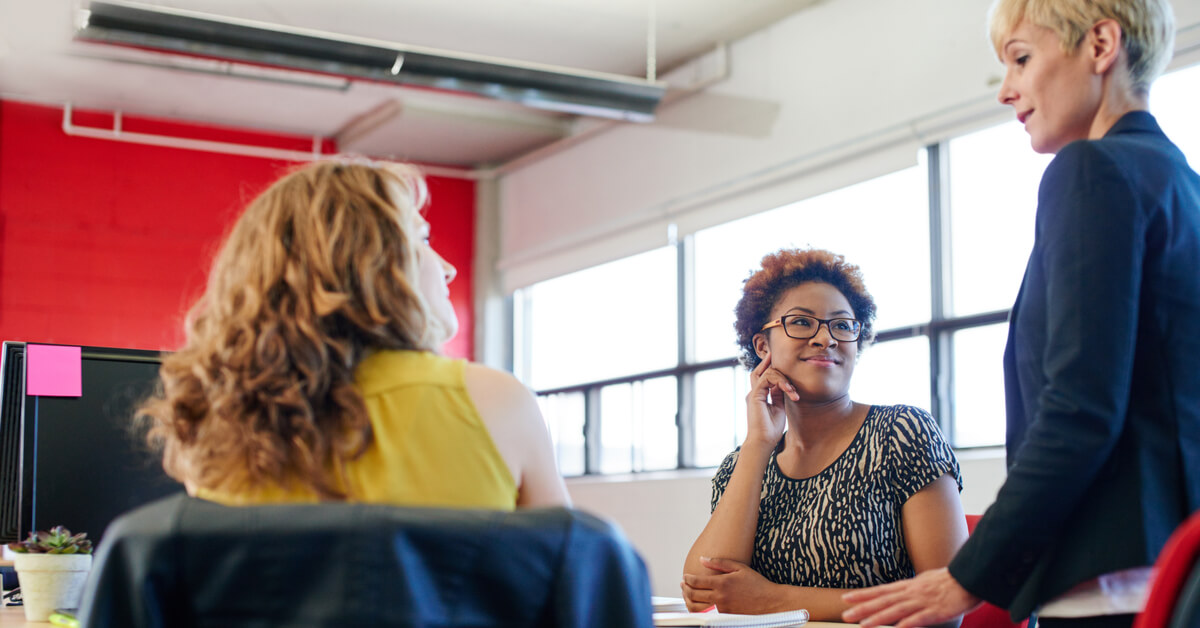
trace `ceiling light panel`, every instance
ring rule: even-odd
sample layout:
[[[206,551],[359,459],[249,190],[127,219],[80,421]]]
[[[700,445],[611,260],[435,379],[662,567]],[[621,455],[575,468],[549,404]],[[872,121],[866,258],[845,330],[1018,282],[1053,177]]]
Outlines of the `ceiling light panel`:
[[[651,121],[667,86],[661,82],[402,45],[339,35],[127,2],[91,2],[76,35],[78,39],[186,55],[231,60],[358,79],[447,90],[513,102],[540,109],[641,122]]]

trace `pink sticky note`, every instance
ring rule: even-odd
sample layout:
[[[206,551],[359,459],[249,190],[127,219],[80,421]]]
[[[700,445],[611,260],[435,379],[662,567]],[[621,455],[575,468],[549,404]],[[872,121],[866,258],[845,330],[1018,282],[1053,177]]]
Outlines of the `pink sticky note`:
[[[30,395],[68,397],[81,397],[81,347],[27,344],[26,349],[27,369],[26,373],[27,381],[26,393]]]

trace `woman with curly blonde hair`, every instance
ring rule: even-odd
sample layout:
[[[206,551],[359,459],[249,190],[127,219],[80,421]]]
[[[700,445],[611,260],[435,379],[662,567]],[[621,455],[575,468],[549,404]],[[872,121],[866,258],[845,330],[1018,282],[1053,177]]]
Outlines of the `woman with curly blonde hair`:
[[[319,161],[286,175],[255,199],[237,221],[214,262],[206,291],[188,315],[186,346],[163,360],[160,393],[141,406],[151,443],[163,448],[163,467],[197,496],[230,504],[332,500],[506,509],[569,502],[535,400],[525,387],[503,372],[438,355],[436,350],[458,330],[447,287],[456,271],[429,246],[429,226],[420,211],[428,198],[424,181],[412,167]]]
[[[890,582],[946,565],[967,535],[958,494],[962,484],[957,461],[928,412],[905,405],[880,406],[855,403],[849,396],[850,380],[863,345],[872,340],[875,306],[857,267],[829,251],[784,249],[763,258],[762,267],[748,278],[736,310],[735,327],[744,365],[751,370],[747,409],[748,428],[745,442],[725,459],[713,479],[712,516],[686,558],[682,588],[689,608],[697,611],[714,604],[722,611],[752,614],[806,608],[813,620],[837,620],[846,606],[840,597],[846,590]]]

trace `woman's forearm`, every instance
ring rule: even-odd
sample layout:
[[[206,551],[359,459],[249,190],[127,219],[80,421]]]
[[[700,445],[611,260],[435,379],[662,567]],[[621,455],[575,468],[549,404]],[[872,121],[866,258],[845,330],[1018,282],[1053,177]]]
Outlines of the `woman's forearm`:
[[[842,594],[851,589],[822,588],[791,586],[780,586],[780,594],[774,602],[763,607],[758,613],[777,612],[799,609],[806,609],[809,613],[810,621],[819,621],[842,622],[841,613],[848,607],[841,599]]]
[[[750,564],[757,525],[760,498],[764,473],[771,454],[771,448],[764,446],[752,446],[748,444],[743,446],[730,479],[710,519],[688,553],[683,573],[706,574],[713,573],[699,563],[700,556],[727,558]]]
[[[738,612],[742,614],[757,615],[766,612],[779,612],[800,609],[809,610],[809,620],[817,622],[841,622],[841,611],[846,610],[846,603],[841,601],[841,594],[851,590],[847,588],[824,588],[783,585],[774,585],[762,596],[757,596],[753,599],[727,609],[721,608],[724,612]]]

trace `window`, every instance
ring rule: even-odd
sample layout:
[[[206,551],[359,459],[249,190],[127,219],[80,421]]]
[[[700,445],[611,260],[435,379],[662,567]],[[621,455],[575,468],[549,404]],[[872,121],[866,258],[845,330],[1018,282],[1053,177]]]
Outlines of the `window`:
[[[1033,153],[1023,127],[1014,121],[950,140],[946,145],[948,154],[949,219],[950,291],[947,299],[948,317],[965,317],[1007,311],[1015,300],[1034,239],[1034,223],[1040,179],[1052,156]],[[939,417],[955,447],[1003,445],[1005,416],[1002,369],[1002,360],[1008,324],[998,322],[988,326],[953,329],[945,336],[950,361],[942,369],[947,375],[950,408],[940,408]],[[994,316],[993,320],[1004,321],[1004,316]]]
[[[674,469],[677,465],[677,451],[676,406],[677,394],[675,377],[661,377],[603,387],[600,392],[600,473],[606,473]]]
[[[1150,97],[1151,109],[1164,131],[1183,152],[1194,170],[1200,170],[1200,120],[1195,113],[1200,107],[1200,64],[1176,71],[1162,77],[1153,84]]]
[[[671,368],[678,362],[676,308],[677,276],[675,248],[666,247],[539,283],[521,293],[515,318],[520,321],[524,332],[514,334],[519,355],[523,355],[523,379],[536,390],[558,457],[560,471],[565,475],[625,472],[677,468],[675,404],[678,397],[673,378],[619,380],[622,376]]]
[[[889,404],[906,404],[928,409],[930,405],[930,348],[928,339],[925,335],[877,343],[864,350],[855,369],[851,386],[851,398],[866,403]]]
[[[672,367],[677,363],[676,276],[676,255],[673,248],[667,247],[616,261],[536,284],[525,291],[522,311],[528,331],[521,337],[527,348],[525,381],[537,391]]]
[[[1038,184],[1051,156],[1033,153],[1029,138],[1020,124],[1014,121],[951,140],[948,144],[949,161],[951,282],[950,287],[950,313],[961,316],[1010,308],[1018,290],[1028,256],[1033,244]]]
[[[875,329],[913,325],[929,319],[929,234],[926,167],[921,165],[700,232],[694,235],[696,359],[702,361],[734,356],[737,349],[733,335],[734,307],[740,297],[742,284],[764,255],[781,248],[814,246],[839,253],[862,268],[866,282],[878,304],[879,316]]]
[[[538,395],[538,401],[543,417],[547,420],[549,432],[554,447],[560,473],[567,476],[583,475],[586,471],[586,458],[584,432],[586,405],[583,392]]]
[[[952,442],[959,447],[981,446],[1003,444],[1005,436],[1005,404],[1003,384],[1002,356],[1007,338],[1007,324],[994,324],[961,330],[953,335],[953,403]]]
[[[904,403],[932,409],[958,447],[1002,444],[1004,407],[993,402],[1002,385],[999,370],[1007,306],[1013,301],[1031,241],[1036,185],[1045,161],[1032,161],[1022,129],[1007,125],[922,151],[917,166],[699,232],[677,244],[537,284],[518,293],[519,345],[525,349],[526,379],[538,392],[564,475],[621,473],[716,465],[744,439],[749,375],[737,362],[733,312],[743,282],[765,254],[781,248],[814,246],[840,253],[860,267],[878,306],[877,342],[864,350],[852,383],[853,398],[870,403]],[[941,162],[948,153],[951,176],[960,189],[951,193],[948,209],[930,197],[931,180],[943,185]],[[984,277],[934,289],[932,276],[971,277],[978,272]],[[942,223],[948,225],[954,244],[944,256],[936,252]],[[937,394],[935,372],[951,384],[949,393]],[[969,397],[959,409],[940,397]],[[942,306],[934,295],[953,296],[953,305]],[[976,215],[997,212],[1000,207],[1009,212],[998,219]],[[974,162],[986,157],[998,164],[981,168]],[[995,191],[997,180],[1005,181],[1003,194]],[[692,303],[691,311],[680,312],[680,303]],[[934,271],[942,263],[952,272]]]
[[[931,410],[955,448],[997,446],[1005,440],[1002,354],[1007,336],[1007,312],[1016,296],[1033,239],[1038,184],[1051,157],[1032,153],[1024,128],[1013,121],[926,147],[914,167],[695,233],[671,246],[534,285],[516,294],[516,361],[525,381],[537,390],[565,476],[715,466],[745,438],[748,373],[738,363],[732,314],[743,282],[765,254],[784,247],[818,246],[841,254],[860,267],[878,306],[877,342],[863,351],[851,387],[852,398],[869,403],[905,403]],[[1200,65],[1164,76],[1151,93],[1157,119],[1194,165],[1200,163],[1200,120],[1192,114],[1200,105]]]
[[[695,374],[695,432],[704,436],[695,439],[694,465],[698,467],[717,466],[737,446],[744,440],[746,433],[747,410],[744,400],[749,391],[749,382],[747,371],[740,366],[728,366],[701,371]]]

